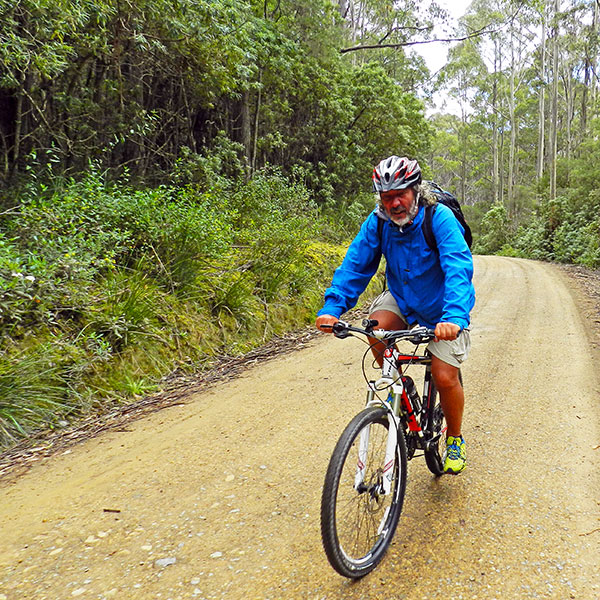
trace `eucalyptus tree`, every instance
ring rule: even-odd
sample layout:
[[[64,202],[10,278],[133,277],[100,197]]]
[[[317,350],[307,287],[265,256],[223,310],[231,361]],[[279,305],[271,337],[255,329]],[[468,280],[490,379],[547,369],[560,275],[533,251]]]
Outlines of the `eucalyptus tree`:
[[[595,105],[597,93],[597,80],[596,71],[600,49],[598,31],[600,15],[600,7],[598,2],[594,1],[591,7],[586,3],[591,14],[591,18],[588,24],[584,25],[582,38],[584,47],[583,50],[584,59],[583,74],[583,89],[581,97],[581,116],[580,127],[582,140],[588,132],[588,103],[593,106]]]
[[[473,165],[468,162],[469,148],[469,124],[473,110],[473,106],[478,89],[477,84],[487,72],[475,42],[471,40],[467,40],[449,51],[449,62],[444,71],[443,81],[448,81],[448,94],[457,101],[460,108],[460,126],[457,131],[459,147],[459,158],[458,186],[457,190],[462,198],[466,198],[467,183],[471,175],[470,171]]]
[[[81,169],[90,158],[102,156],[108,164],[127,165],[142,175],[150,168],[156,171],[169,165],[182,143],[195,148],[208,133],[203,116],[220,96],[233,93],[247,72],[251,28],[245,4],[183,0],[175,3],[164,0],[133,0],[129,2],[85,0],[49,2],[42,0],[0,0],[0,57],[4,65],[0,82],[0,102],[5,108],[1,119],[3,176],[5,181],[17,170],[22,169],[25,158],[32,150],[51,150],[64,169]]]

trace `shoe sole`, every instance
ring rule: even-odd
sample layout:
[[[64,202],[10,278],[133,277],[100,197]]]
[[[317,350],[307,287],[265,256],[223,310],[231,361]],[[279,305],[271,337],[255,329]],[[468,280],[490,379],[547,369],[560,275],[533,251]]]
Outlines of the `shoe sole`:
[[[464,471],[466,467],[466,465],[465,463],[461,469],[457,471],[452,469],[446,469],[444,470],[444,474],[458,475]]]
[[[459,471],[448,470],[444,471],[444,474],[455,475],[457,475],[463,472],[465,470],[463,469],[462,469]]]

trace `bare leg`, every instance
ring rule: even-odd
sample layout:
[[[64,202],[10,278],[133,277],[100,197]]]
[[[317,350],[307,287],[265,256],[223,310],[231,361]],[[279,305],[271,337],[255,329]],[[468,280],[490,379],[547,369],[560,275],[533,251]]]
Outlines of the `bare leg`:
[[[377,320],[379,324],[376,328],[379,328],[389,330],[397,330],[406,329],[407,327],[406,323],[397,315],[391,311],[383,310],[378,310],[369,315],[369,318]],[[385,349],[385,344],[375,338],[369,338],[369,340],[373,354],[380,368],[383,364],[383,353]]]
[[[440,395],[440,400],[443,412],[446,419],[448,436],[457,437],[461,435],[461,430],[464,407],[464,391],[459,379],[459,369],[446,363],[433,355],[432,360],[432,375],[437,389]]]

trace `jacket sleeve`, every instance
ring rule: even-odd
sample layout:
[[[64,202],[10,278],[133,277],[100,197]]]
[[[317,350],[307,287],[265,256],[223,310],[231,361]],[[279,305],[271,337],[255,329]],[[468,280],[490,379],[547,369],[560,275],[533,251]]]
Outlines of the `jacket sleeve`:
[[[359,232],[349,247],[342,263],[335,271],[331,285],[325,292],[325,302],[323,308],[319,311],[318,315],[326,314],[339,317],[345,312],[355,306],[360,296],[377,270],[381,257],[381,245],[377,225],[377,217],[373,211],[362,225]]]
[[[475,291],[472,283],[473,271],[473,259],[469,248],[464,238],[462,226],[454,216],[450,209],[439,204],[433,216],[432,227],[437,242],[441,267],[444,274],[445,284],[443,300],[443,311],[441,321],[455,323],[463,329],[470,325],[470,314],[475,302]]]

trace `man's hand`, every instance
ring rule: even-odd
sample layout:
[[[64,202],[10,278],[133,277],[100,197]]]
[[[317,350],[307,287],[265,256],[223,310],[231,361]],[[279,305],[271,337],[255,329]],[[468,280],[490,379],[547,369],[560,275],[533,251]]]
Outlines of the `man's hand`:
[[[329,315],[321,315],[317,317],[315,324],[318,330],[320,330],[328,333],[332,333],[332,326],[338,322],[339,318]]]
[[[449,322],[441,322],[436,325],[435,330],[436,341],[443,340],[455,340],[458,336],[461,330],[460,326],[456,324]]]

